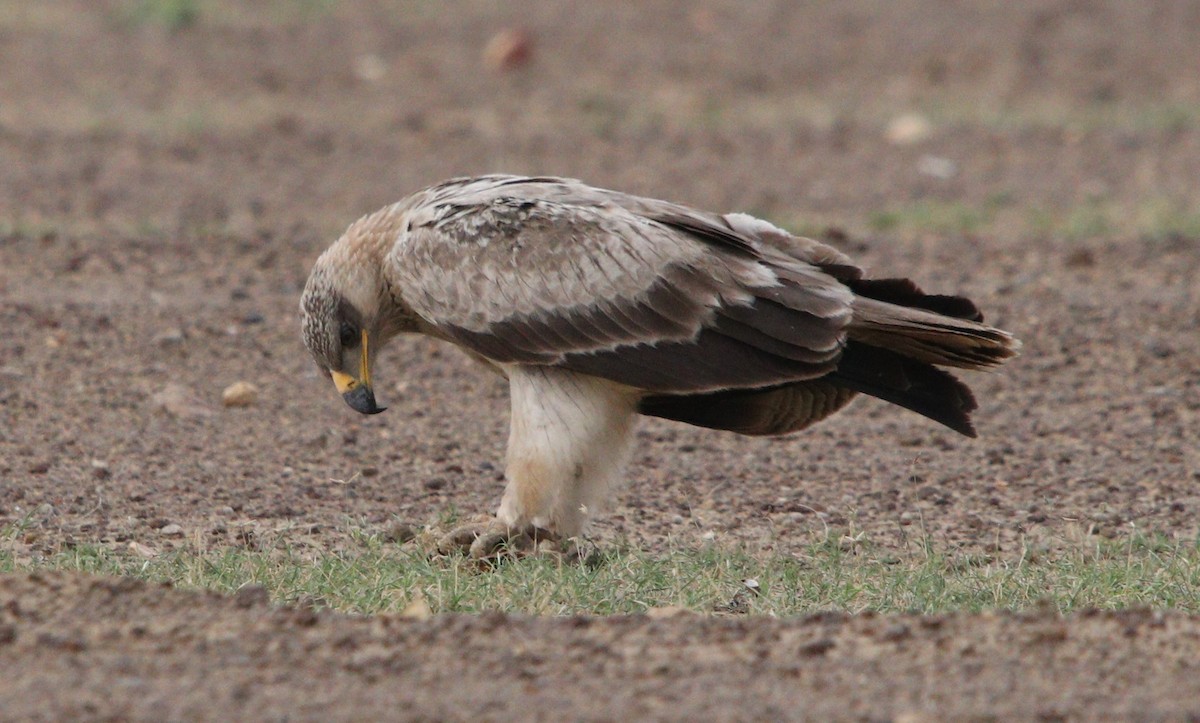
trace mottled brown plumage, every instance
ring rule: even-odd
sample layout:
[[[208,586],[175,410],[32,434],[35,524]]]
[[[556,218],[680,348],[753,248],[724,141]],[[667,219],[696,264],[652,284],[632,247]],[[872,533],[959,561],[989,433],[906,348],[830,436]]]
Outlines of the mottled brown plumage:
[[[498,516],[500,534],[532,528],[576,536],[618,483],[637,413],[746,434],[781,434],[801,429],[843,407],[861,392],[918,412],[964,434],[974,435],[970,414],[977,406],[969,388],[940,367],[989,368],[1014,355],[1020,345],[1006,332],[984,325],[976,305],[962,297],[929,295],[906,279],[867,279],[848,257],[827,245],[793,235],[746,214],[714,214],[675,204],[591,187],[570,179],[492,176],[453,180],[424,190],[358,221],[318,260],[303,296],[304,342],[356,410],[378,412],[369,380],[375,351],[399,332],[420,332],[457,344],[507,375],[513,388],[513,431],[509,446],[508,485]]]

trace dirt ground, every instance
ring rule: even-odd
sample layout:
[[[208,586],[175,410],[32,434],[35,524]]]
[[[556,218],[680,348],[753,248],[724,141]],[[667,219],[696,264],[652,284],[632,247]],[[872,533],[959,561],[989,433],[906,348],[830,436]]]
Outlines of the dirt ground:
[[[792,620],[679,617],[547,618],[447,615],[418,621],[392,616],[365,618],[268,607],[262,589],[245,588],[234,598],[150,586],[141,582],[47,574],[5,581],[0,616],[0,661],[7,670],[0,697],[5,718],[183,720],[187,719],[456,720],[756,720],[857,718],[875,720],[986,719],[989,713],[1022,720],[1105,717],[1146,719],[1195,717],[1200,678],[1195,651],[1200,642],[1196,619],[1177,614],[1140,611],[1089,614],[1065,620],[1051,613],[960,615],[937,617],[824,614]]]
[[[474,514],[495,506],[507,419],[505,387],[453,350],[422,339],[402,341],[384,353],[375,375],[386,414],[365,419],[346,409],[300,347],[295,305],[313,259],[354,218],[446,176],[498,171],[558,174],[718,210],[743,210],[820,231],[869,268],[977,299],[992,321],[1024,339],[1024,355],[997,374],[975,376],[980,440],[964,440],[913,415],[865,400],[806,434],[754,441],[652,420],[642,425],[628,489],[594,535],[647,548],[728,541],[788,553],[834,530],[900,550],[926,539],[940,549],[1003,557],[1084,537],[1142,531],[1194,537],[1200,529],[1200,333],[1200,237],[1154,231],[1156,217],[1200,210],[1200,15],[1194,2],[1039,2],[647,3],[95,2],[7,2],[0,8],[0,243],[0,524],[21,523],[28,531],[8,544],[19,557],[78,543],[217,548],[266,538],[300,549],[339,549],[354,529],[379,530],[396,518],[432,525],[451,508]],[[0,577],[0,670],[0,716],[182,718],[717,717],[1200,716],[1200,618],[1146,613],[915,618],[824,616],[801,620],[437,618],[422,622],[272,609],[250,594],[231,599],[67,575]],[[883,209],[991,208],[982,229],[891,233],[876,218]],[[529,61],[503,71],[489,61],[488,40],[515,27],[532,38]],[[220,392],[239,380],[260,388],[255,405],[225,409]],[[1036,224],[1098,208],[1115,210],[1105,223]],[[195,17],[154,9],[197,7]]]

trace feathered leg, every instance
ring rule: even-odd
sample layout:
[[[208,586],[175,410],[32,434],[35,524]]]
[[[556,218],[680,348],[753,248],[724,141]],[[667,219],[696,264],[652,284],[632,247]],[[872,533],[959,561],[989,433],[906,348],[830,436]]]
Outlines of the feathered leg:
[[[470,554],[479,558],[492,555],[498,547],[512,540],[534,536],[563,539],[579,536],[597,510],[606,506],[620,484],[632,445],[637,399],[634,391],[607,381],[554,368],[518,366],[508,369],[512,414],[506,469],[507,485],[494,522],[483,526],[473,537]],[[471,539],[469,530],[455,530],[459,545]]]

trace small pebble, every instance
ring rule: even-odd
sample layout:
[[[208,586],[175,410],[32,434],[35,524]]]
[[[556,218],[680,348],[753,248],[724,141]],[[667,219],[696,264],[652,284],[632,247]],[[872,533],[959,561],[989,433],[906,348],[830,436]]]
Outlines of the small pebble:
[[[508,28],[496,33],[488,42],[483,52],[483,63],[490,70],[496,72],[511,71],[528,63],[532,57],[533,47],[532,37],[526,31],[516,28]]]
[[[933,129],[931,122],[924,116],[916,113],[911,113],[898,116],[889,123],[884,134],[886,139],[894,145],[911,145],[925,140],[931,136]]]
[[[137,556],[147,559],[153,558],[157,556],[157,551],[150,547],[141,543],[135,541],[131,541],[128,546],[129,550]]]
[[[222,401],[225,407],[244,407],[252,405],[257,401],[258,395],[258,388],[249,382],[239,381],[225,388],[222,394]]]

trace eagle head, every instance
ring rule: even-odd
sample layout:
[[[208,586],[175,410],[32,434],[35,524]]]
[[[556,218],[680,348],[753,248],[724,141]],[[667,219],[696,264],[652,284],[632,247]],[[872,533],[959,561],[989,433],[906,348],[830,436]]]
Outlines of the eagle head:
[[[305,286],[300,305],[303,341],[318,366],[331,377],[339,392],[352,409],[364,414],[376,414],[386,409],[377,405],[371,381],[371,375],[375,354],[384,341],[383,305],[384,287],[375,264],[365,257],[349,232],[323,253],[316,263]]]

